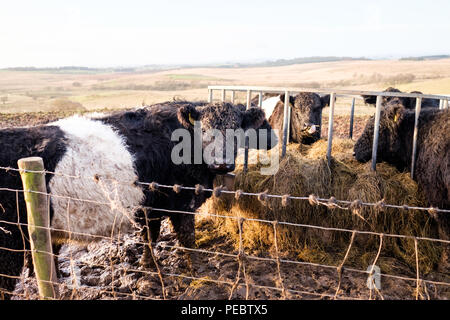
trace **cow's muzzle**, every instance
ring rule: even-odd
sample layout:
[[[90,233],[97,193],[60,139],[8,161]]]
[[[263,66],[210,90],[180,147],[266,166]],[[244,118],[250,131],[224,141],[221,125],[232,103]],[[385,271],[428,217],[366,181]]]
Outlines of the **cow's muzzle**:
[[[303,127],[302,131],[306,132],[308,134],[312,135],[316,133],[319,130],[320,126],[315,124],[309,124],[305,123]]]

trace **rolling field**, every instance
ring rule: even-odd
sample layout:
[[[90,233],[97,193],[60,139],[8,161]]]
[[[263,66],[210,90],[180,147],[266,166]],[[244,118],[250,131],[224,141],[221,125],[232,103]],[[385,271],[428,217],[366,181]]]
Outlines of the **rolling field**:
[[[191,100],[203,100],[207,98],[207,85],[238,85],[308,87],[374,90],[382,90],[391,85],[406,91],[418,90],[432,94],[450,94],[450,59],[423,61],[393,60],[363,61],[346,61],[303,64],[275,67],[225,68],[194,68],[174,69],[165,71],[121,72],[67,71],[61,72],[18,71],[0,70],[0,113],[64,111],[71,112],[84,110],[115,109],[127,108],[170,100],[175,97]],[[348,114],[350,98],[339,98],[337,104],[337,114]],[[359,99],[356,108],[356,115],[367,115],[373,112],[372,108],[364,106]],[[236,99],[243,102],[245,98],[244,94],[237,94]],[[220,98],[217,91],[214,98]]]

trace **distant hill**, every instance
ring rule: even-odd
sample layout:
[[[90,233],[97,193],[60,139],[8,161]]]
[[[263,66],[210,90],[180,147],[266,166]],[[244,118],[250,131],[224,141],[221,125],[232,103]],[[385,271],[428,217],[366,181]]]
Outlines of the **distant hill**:
[[[306,57],[287,59],[268,60],[263,62],[247,63],[236,62],[208,64],[184,64],[162,65],[151,64],[147,65],[131,67],[119,67],[97,68],[78,66],[46,67],[45,68],[29,67],[15,67],[0,69],[0,70],[17,71],[45,72],[52,73],[76,74],[97,73],[149,73],[176,69],[189,68],[236,68],[271,67],[287,66],[291,65],[327,62],[350,61],[372,61],[381,59],[371,59],[363,57],[349,57],[327,56],[314,56],[310,57]],[[401,58],[398,60],[420,61],[445,59],[450,58],[450,55],[432,55],[428,56],[408,57]]]
[[[46,67],[47,68],[27,67],[16,67],[1,69],[0,70],[19,71],[51,72],[52,73],[103,73],[107,72],[138,73],[142,73],[183,68],[236,68],[259,67],[269,67],[284,66],[298,64],[316,63],[325,62],[361,60],[370,60],[362,57],[358,58],[350,57],[338,57],[334,56],[322,57],[317,56],[315,57],[307,57],[288,59],[269,60],[267,61],[255,63],[231,63],[203,64],[156,65],[147,65],[135,67],[122,67],[100,68],[94,68],[78,66]]]
[[[227,65],[221,65],[217,67],[239,68],[250,67],[271,67],[284,66],[298,64],[318,63],[323,62],[347,61],[358,60],[371,60],[363,57],[345,57],[329,56],[325,57],[315,56],[313,57],[306,57],[289,59],[285,59],[271,60],[263,62],[257,63],[235,63]]]
[[[432,55],[428,56],[410,57],[405,57],[398,60],[403,60],[418,61],[433,60],[437,60],[450,58],[450,55]]]

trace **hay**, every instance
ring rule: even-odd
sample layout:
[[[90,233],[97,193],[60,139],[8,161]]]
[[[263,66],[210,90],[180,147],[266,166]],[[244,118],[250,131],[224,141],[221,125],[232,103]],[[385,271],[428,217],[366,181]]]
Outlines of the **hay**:
[[[390,204],[417,206],[428,206],[416,183],[410,178],[409,173],[402,173],[385,163],[377,164],[377,172],[370,171],[370,163],[360,164],[352,158],[353,142],[348,139],[336,139],[333,144],[333,158],[330,167],[325,159],[326,149],[326,142],[321,140],[309,147],[292,144],[288,146],[286,157],[281,160],[279,171],[273,176],[260,175],[260,164],[249,166],[248,174],[244,175],[240,166],[236,169],[235,190],[259,193],[267,190],[269,194],[301,196],[315,195],[321,198],[335,197],[336,199],[352,201],[358,199],[364,202],[377,202],[381,200]],[[389,208],[354,206],[353,210],[331,209],[321,205],[311,205],[308,201],[298,200],[290,200],[288,206],[284,207],[281,199],[268,198],[261,202],[257,197],[241,196],[238,201],[229,195],[208,200],[208,211],[224,215],[290,222],[303,224],[352,229],[437,238],[438,236],[436,225],[427,212],[411,210],[406,211]],[[277,236],[279,250],[286,255],[293,255],[304,261],[337,265],[343,257],[349,244],[351,233],[326,231],[302,227],[278,225]],[[384,237],[382,254],[379,263],[383,272],[389,272],[393,267],[391,261],[397,259],[410,267],[411,271],[415,270],[415,253],[413,240]],[[273,250],[273,228],[272,224],[244,221],[243,242],[245,249],[250,252]],[[361,268],[365,268],[372,263],[378,249],[379,237],[357,234],[350,254],[346,264]],[[428,273],[437,266],[441,253],[441,245],[435,242],[419,241],[420,268],[422,273]],[[218,230],[239,242],[238,227],[235,219],[216,219]]]

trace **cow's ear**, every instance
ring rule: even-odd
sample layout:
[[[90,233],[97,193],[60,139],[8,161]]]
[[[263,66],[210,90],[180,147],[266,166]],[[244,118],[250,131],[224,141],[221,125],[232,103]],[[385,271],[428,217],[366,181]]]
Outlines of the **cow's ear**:
[[[411,109],[415,109],[417,100],[416,98],[403,98],[406,100],[405,105],[407,108]],[[409,93],[414,94],[423,94],[422,92],[418,91],[412,91]],[[424,104],[425,99],[422,99],[422,107]]]
[[[326,95],[325,95],[320,98],[322,107],[323,108],[329,105],[330,105],[330,97],[332,97],[328,94]]]
[[[244,130],[252,128],[253,129],[258,129],[264,122],[265,118],[265,114],[263,110],[261,108],[251,107],[243,113],[242,127]]]
[[[362,97],[364,101],[365,104],[374,105],[376,104],[376,100],[377,96],[369,95],[362,95]]]
[[[200,118],[200,113],[194,106],[190,105],[186,105],[181,107],[180,107],[177,112],[177,117],[180,123],[186,128],[192,128],[196,120],[197,122]]]
[[[295,97],[291,95],[289,97],[289,101],[292,106],[294,105],[295,101]],[[285,101],[285,95],[284,93],[280,95],[280,100],[283,104]]]

